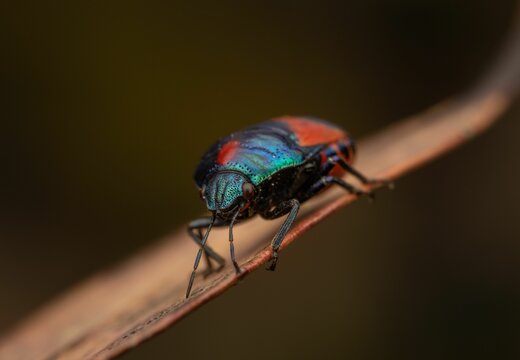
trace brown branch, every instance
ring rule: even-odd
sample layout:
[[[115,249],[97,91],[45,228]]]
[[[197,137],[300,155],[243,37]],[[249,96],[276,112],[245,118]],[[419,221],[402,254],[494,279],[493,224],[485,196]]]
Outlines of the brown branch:
[[[270,250],[266,245],[281,222],[257,219],[236,228],[236,238],[240,239],[239,260],[244,271],[240,276],[235,275],[231,266],[226,267],[221,273],[205,280],[197,277],[192,297],[185,301],[184,295],[196,248],[182,228],[153,247],[114,269],[97,275],[56,300],[20,324],[0,341],[0,359],[107,359],[116,356],[175,323],[191,312],[228,289],[251,272],[261,267],[270,258]],[[501,115],[511,102],[520,85],[520,27],[518,23],[506,49],[491,72],[471,91],[463,96],[443,103],[423,113],[398,123],[360,142],[360,157],[358,165],[363,172],[377,177],[396,178],[467,141],[490,126]],[[338,209],[355,200],[353,196],[345,195],[339,190],[331,189],[304,206],[300,220],[284,240],[282,250],[310,228]],[[227,252],[227,230],[213,230],[211,242],[219,252]]]

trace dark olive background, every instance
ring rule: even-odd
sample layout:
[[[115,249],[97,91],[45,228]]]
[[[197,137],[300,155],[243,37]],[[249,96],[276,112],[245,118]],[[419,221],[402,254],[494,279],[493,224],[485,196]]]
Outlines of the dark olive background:
[[[358,138],[469,87],[491,63],[511,22],[515,1],[420,0],[377,1],[212,1],[175,3],[170,1],[81,2],[21,1],[0,4],[0,109],[1,125],[0,228],[0,332],[6,332],[16,321],[82,279],[125,258],[204,211],[190,176],[202,152],[218,137],[255,122],[283,114],[308,114],[338,122]],[[408,359],[517,358],[520,354],[520,246],[518,146],[520,107],[517,103],[489,133],[398,181],[396,191],[380,191],[375,205],[361,201],[327,219],[283,253],[277,273],[258,272],[171,329],[124,356],[128,359],[190,358],[271,359],[294,358]]]

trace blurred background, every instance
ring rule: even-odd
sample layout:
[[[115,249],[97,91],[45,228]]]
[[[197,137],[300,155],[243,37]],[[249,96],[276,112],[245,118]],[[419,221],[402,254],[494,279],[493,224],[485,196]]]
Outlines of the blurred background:
[[[253,123],[284,114],[314,115],[339,123],[358,139],[469,87],[490,66],[509,28],[515,8],[514,0],[444,0],[344,1],[266,0],[242,2],[214,1],[36,2],[17,1],[0,3],[0,116],[1,120],[0,145],[0,333],[73,284],[124,259],[197,216],[204,210],[191,177],[200,156],[216,138]],[[122,357],[127,360],[174,358],[282,359],[289,358],[413,359],[512,358],[520,357],[520,248],[518,144],[520,108],[518,103],[485,135],[398,181],[395,191],[380,191],[373,206],[361,201],[335,214],[286,250],[275,274],[260,271],[162,334]]]

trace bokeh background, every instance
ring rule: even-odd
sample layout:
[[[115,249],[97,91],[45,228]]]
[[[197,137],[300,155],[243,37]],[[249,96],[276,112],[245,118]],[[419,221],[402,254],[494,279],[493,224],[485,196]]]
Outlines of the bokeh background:
[[[445,0],[341,1],[270,0],[241,2],[213,1],[185,2],[163,1],[88,2],[22,1],[0,3],[0,116],[1,120],[0,147],[0,333],[6,332],[16,321],[79,281],[122,260],[203,212],[191,175],[202,152],[217,138],[249,124],[283,114],[309,114],[337,122],[359,138],[469,87],[492,62],[511,23],[515,7],[514,0]],[[495,127],[474,141],[398,181],[396,191],[381,191],[374,205],[361,201],[335,214],[287,249],[275,274],[260,271],[164,333],[122,357],[129,360],[173,358],[284,359],[288,358],[415,359],[516,358],[520,357],[520,247],[518,146],[520,107],[517,103]]]

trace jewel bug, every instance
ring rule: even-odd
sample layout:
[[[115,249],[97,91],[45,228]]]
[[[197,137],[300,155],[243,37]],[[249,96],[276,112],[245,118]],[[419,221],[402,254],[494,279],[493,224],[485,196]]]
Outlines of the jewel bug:
[[[224,266],[225,260],[205,243],[213,226],[229,226],[230,257],[237,274],[241,271],[236,259],[232,231],[234,224],[252,217],[257,214],[266,219],[273,219],[288,215],[271,242],[272,256],[267,269],[274,271],[277,263],[279,247],[295,220],[301,204],[331,185],[336,184],[352,194],[361,195],[369,194],[343,180],[340,176],[348,172],[365,184],[380,183],[384,181],[369,179],[352,167],[356,153],[355,143],[346,132],[330,122],[310,117],[294,117],[286,116],[254,125],[218,140],[203,156],[194,174],[194,180],[199,189],[201,198],[212,215],[192,221],[188,226],[188,232],[199,247],[185,297],[189,297],[199,263],[204,253],[207,264],[206,275],[215,271],[211,262],[213,259],[218,265],[217,271]],[[203,236],[202,229],[206,229]]]

